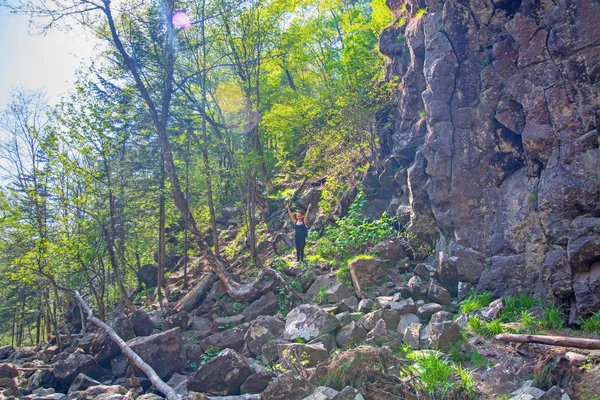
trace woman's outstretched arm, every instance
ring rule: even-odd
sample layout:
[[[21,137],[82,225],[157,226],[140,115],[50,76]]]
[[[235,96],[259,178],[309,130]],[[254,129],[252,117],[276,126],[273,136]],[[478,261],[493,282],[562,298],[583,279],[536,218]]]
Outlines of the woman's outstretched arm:
[[[295,225],[296,221],[294,217],[293,214],[290,209],[288,205],[286,205],[286,208],[288,212],[288,214],[293,224],[294,223]]]
[[[312,203],[310,203],[307,208],[305,219],[305,224],[307,227],[308,229],[310,226],[310,213],[312,205]]]

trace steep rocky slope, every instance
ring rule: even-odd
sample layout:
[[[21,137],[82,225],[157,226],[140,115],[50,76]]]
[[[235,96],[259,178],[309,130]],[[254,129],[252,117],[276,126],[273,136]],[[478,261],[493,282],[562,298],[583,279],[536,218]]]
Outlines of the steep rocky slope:
[[[395,96],[387,112],[381,114],[380,140],[386,168],[371,184],[377,197],[387,202],[416,236],[413,241],[424,257],[433,246],[439,260],[440,280],[455,294],[471,287],[492,291],[495,296],[526,292],[539,294],[547,300],[570,308],[571,323],[600,309],[600,220],[598,216],[598,126],[600,95],[600,2],[593,0],[533,0],[417,1],[387,0],[398,20],[380,36],[380,51],[387,56],[386,80],[397,83]]]

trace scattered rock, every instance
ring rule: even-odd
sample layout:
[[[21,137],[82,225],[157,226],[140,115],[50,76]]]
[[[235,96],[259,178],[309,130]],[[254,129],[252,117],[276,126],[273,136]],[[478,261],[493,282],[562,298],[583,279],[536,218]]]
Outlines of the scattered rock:
[[[359,258],[350,262],[349,267],[352,280],[355,290],[359,296],[363,297],[365,289],[371,286],[379,285],[387,276],[386,262],[377,258]]]
[[[341,325],[339,321],[333,316],[317,306],[305,304],[295,308],[288,313],[284,335],[284,339],[289,340],[294,340],[298,338],[308,341],[327,333],[336,331]]]
[[[233,316],[216,318],[211,325],[211,331],[216,332],[226,330],[239,325],[244,321],[245,317],[244,315],[235,315]]]
[[[93,386],[97,386],[101,384],[101,383],[85,375],[80,373],[73,381],[70,386],[68,392],[68,396],[73,396],[74,392],[83,391]]]
[[[1,346],[0,349],[0,360],[4,360],[8,358],[12,355],[14,354],[15,350],[13,346],[8,345],[6,346]]]
[[[408,283],[408,287],[410,291],[412,298],[417,300],[426,299],[428,292],[428,288],[427,281],[418,276],[413,276]]]
[[[418,263],[413,271],[413,274],[421,278],[425,281],[429,281],[429,279],[437,279],[437,275],[438,275],[437,271],[432,265],[423,263]]]
[[[373,300],[371,299],[361,299],[358,305],[357,311],[363,313],[367,313],[373,310],[374,304],[375,304]]]
[[[147,336],[151,335],[154,329],[154,325],[152,321],[144,309],[137,309],[130,317],[131,324],[136,337],[137,336]]]
[[[93,386],[85,390],[78,398],[80,400],[110,400],[125,399],[121,396],[127,395],[127,390],[123,386],[115,385],[110,386],[106,385],[96,385],[98,386]]]
[[[356,312],[359,304],[357,297],[352,296],[342,300],[338,305],[338,311],[341,312],[347,311],[348,312]]]
[[[237,351],[241,351],[244,344],[244,337],[247,330],[251,323],[245,323],[238,326],[209,336],[205,338],[200,342],[200,346],[205,350],[212,347],[216,347],[219,349],[229,348]]]
[[[425,321],[428,321],[431,317],[434,314],[438,312],[443,310],[443,308],[440,304],[434,303],[428,303],[418,308],[418,313],[421,319]]]
[[[521,380],[503,364],[498,364],[489,368],[478,377],[476,382],[477,388],[480,392],[486,395],[492,396],[511,393],[519,387]]]
[[[540,396],[538,400],[570,400],[570,397],[564,390],[557,386],[554,386],[551,388],[541,396]]]
[[[87,354],[73,353],[65,360],[58,361],[54,366],[54,375],[56,379],[68,385],[70,385],[77,376],[81,373],[86,375],[94,379],[101,380],[107,377],[110,373],[105,369],[101,367],[93,357]]]
[[[401,315],[398,310],[385,309],[380,309],[365,315],[358,320],[357,324],[362,327],[368,331],[372,330],[376,325],[381,318],[385,321],[388,330],[395,330],[399,324]]]
[[[444,321],[446,322],[432,323],[428,326],[429,336],[429,348],[433,349],[446,350],[452,342],[460,338],[461,334],[460,328],[454,321]]]
[[[278,297],[273,291],[269,291],[258,299],[253,302],[241,312],[245,319],[246,322],[252,322],[258,317],[262,315],[275,315],[278,311]]]
[[[314,392],[310,395],[304,398],[303,400],[332,400],[338,393],[338,391],[328,387],[321,386],[316,388]]]
[[[338,345],[341,349],[347,349],[353,345],[361,342],[365,337],[368,332],[353,321],[349,324],[340,329],[336,337],[336,341]]]
[[[245,343],[248,349],[253,355],[258,356],[263,354],[263,347],[266,343],[282,337],[285,327],[284,322],[272,316],[260,316],[250,325],[244,336]]]
[[[313,392],[314,386],[307,380],[301,378],[294,370],[283,374],[274,380],[262,394],[261,400],[300,400],[309,395]]]
[[[400,321],[396,329],[396,331],[402,334],[404,334],[405,330],[412,324],[420,324],[421,321],[417,315],[411,313],[409,314],[405,314],[401,316]]]
[[[108,334],[102,332],[95,337],[91,348],[91,353],[96,359],[98,363],[104,366],[107,366],[111,358],[112,358],[119,354],[121,351],[117,344],[112,340]],[[129,340],[135,337],[134,329],[131,322],[124,313],[120,313],[110,324],[112,329],[125,341]]]
[[[394,266],[398,261],[403,260],[407,256],[402,245],[398,241],[390,240],[386,240],[379,243],[372,248],[372,253],[376,255],[376,257],[383,260],[387,260],[389,266]]]
[[[180,328],[174,328],[174,329],[148,336],[134,338],[127,343],[141,358],[153,368],[159,377],[164,378],[168,377],[173,373],[182,370],[185,366],[185,362]]]
[[[12,364],[8,363],[6,364],[0,364],[0,379],[11,378],[17,377],[18,375],[18,371],[16,367]]]
[[[144,284],[146,288],[151,288],[157,286],[158,274],[158,267],[154,265],[149,264],[142,266],[137,274],[138,280],[140,284]]]
[[[388,330],[385,321],[382,319],[380,319],[372,330],[368,333],[366,338],[365,343],[370,344],[375,344],[379,346],[387,346],[393,349],[397,349],[401,347],[402,335],[394,330]]]
[[[578,366],[586,363],[588,359],[586,355],[574,352],[568,352],[563,356],[574,366]]]
[[[179,328],[184,331],[191,325],[192,319],[190,315],[185,311],[181,311],[178,313],[170,316],[165,319],[162,323],[162,330],[170,330],[175,328]]]
[[[126,376],[128,361],[126,355],[121,354],[111,359],[110,364],[112,373],[115,378],[120,378]]]
[[[202,365],[189,377],[188,384],[188,390],[218,395],[234,395],[242,393],[240,387],[253,372],[242,356],[230,349],[225,349],[218,354],[215,358]]]
[[[332,400],[364,400],[364,398],[360,392],[356,389],[352,387],[348,386],[347,385],[344,389],[334,396]]]
[[[337,303],[348,297],[352,296],[351,290],[344,284],[338,281],[337,276],[334,273],[326,275],[322,275],[317,278],[306,292],[308,299],[312,300],[319,295],[322,287],[325,287],[326,301],[329,303]]]
[[[258,372],[249,376],[246,380],[241,386],[241,393],[260,393],[264,391],[269,385],[273,378],[272,374],[267,372]]]
[[[428,290],[427,295],[428,298],[433,301],[445,305],[450,304],[451,300],[451,296],[449,292],[443,287],[435,281],[436,280],[431,279]]]
[[[420,349],[420,338],[421,330],[423,325],[419,323],[412,323],[405,329],[403,339],[404,343],[408,344],[414,350]]]
[[[329,359],[329,353],[323,345],[306,344],[296,343],[292,343],[290,344],[282,344],[278,346],[280,359],[288,369],[297,371],[303,368],[309,368],[314,367],[320,363]]]

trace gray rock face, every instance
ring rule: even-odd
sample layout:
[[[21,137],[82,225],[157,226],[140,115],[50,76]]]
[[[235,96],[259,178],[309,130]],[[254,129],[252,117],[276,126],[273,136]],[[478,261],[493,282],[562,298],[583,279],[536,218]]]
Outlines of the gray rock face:
[[[343,327],[338,333],[336,337],[336,341],[338,345],[341,349],[347,349],[351,346],[359,343],[363,340],[367,333],[367,331],[363,328],[358,325],[353,321],[348,325]]]
[[[147,313],[142,309],[138,309],[131,315],[130,319],[135,336],[147,336],[151,334],[154,328],[154,325]]]
[[[258,316],[263,315],[273,315],[277,313],[278,309],[278,303],[277,305],[278,297],[274,292],[270,291],[253,302],[247,307],[242,311],[242,315],[245,317],[245,321],[250,322],[257,318]]]
[[[278,348],[280,359],[288,369],[296,371],[304,367],[309,368],[315,367],[320,363],[329,359],[329,353],[322,344],[310,344],[292,343],[290,344],[280,344]]]
[[[131,349],[137,353],[144,361],[150,365],[161,378],[165,378],[178,371],[182,370],[185,366],[181,333],[179,327],[174,329],[149,336],[135,338],[127,342]]]
[[[187,329],[192,323],[192,318],[186,311],[182,311],[178,313],[170,316],[165,319],[162,323],[162,330],[169,330],[175,328],[180,328],[182,332]]]
[[[330,332],[336,331],[341,325],[339,321],[332,315],[317,306],[305,304],[295,308],[288,314],[285,328],[284,337],[285,340],[294,340],[298,338],[308,341]]]
[[[225,349],[218,354],[214,359],[201,366],[189,377],[188,384],[188,390],[192,391],[217,395],[234,395],[242,393],[240,387],[253,372],[244,359],[244,358],[231,349]]]
[[[433,248],[439,258],[438,281],[455,297],[458,293],[458,284],[471,285],[479,290],[493,290],[495,298],[518,293],[538,294],[559,305],[574,295],[572,316],[579,319],[600,308],[600,301],[590,293],[596,288],[594,263],[600,262],[600,224],[596,215],[600,198],[598,168],[598,106],[596,98],[600,87],[597,61],[600,57],[600,31],[593,28],[600,17],[600,8],[595,0],[562,3],[524,2],[518,9],[508,9],[505,2],[468,2],[450,1],[427,1],[427,13],[415,29],[394,25],[384,30],[379,43],[381,52],[388,57],[386,79],[399,81],[398,92],[391,97],[396,103],[387,114],[381,116],[380,143],[384,170],[379,172],[379,185],[388,191],[404,227],[412,234],[409,243],[415,259],[424,259]],[[396,15],[410,17],[402,8],[403,2],[386,2]],[[399,35],[405,38],[401,43],[392,39]],[[424,298],[413,292],[415,300]]]
[[[307,379],[302,379],[294,370],[283,374],[276,378],[261,395],[261,400],[300,400],[311,394],[315,387],[309,383]]]
[[[212,347],[216,347],[220,349],[230,348],[240,352],[244,343],[244,337],[248,328],[251,324],[245,323],[236,327],[220,332],[216,333],[205,338],[200,342],[200,346],[205,350]]]

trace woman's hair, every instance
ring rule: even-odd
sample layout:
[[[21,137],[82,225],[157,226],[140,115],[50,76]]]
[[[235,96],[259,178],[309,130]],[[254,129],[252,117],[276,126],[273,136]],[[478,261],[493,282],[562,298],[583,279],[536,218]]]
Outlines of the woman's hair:
[[[304,216],[303,213],[299,212],[297,212],[296,215],[296,217],[303,217]]]

